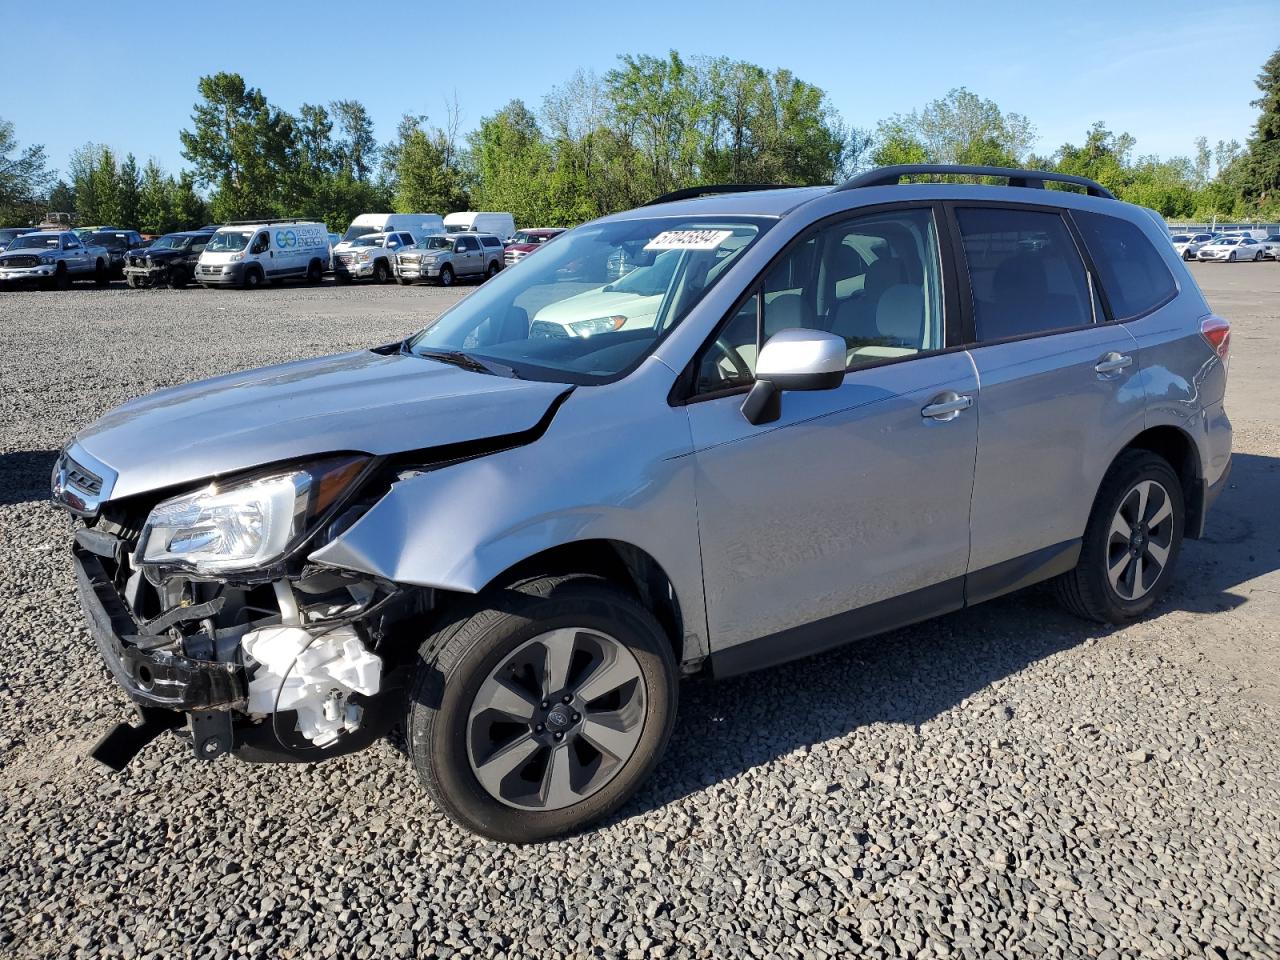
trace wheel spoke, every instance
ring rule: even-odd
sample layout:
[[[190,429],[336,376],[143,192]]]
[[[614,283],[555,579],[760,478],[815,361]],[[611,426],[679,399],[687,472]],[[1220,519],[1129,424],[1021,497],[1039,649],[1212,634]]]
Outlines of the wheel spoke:
[[[566,688],[568,684],[568,677],[576,642],[577,631],[572,629],[560,629],[547,634],[541,641],[545,651],[542,692],[544,697],[548,697]]]
[[[1129,567],[1133,558],[1131,553],[1126,549],[1117,562],[1108,568],[1108,577],[1113,589],[1120,593],[1120,580]]]
[[[541,797],[543,805],[549,808],[558,808],[569,805],[578,798],[571,785],[571,776],[575,758],[566,742],[553,748],[550,755],[542,786]]]
[[[620,760],[626,759],[633,750],[640,734],[640,727],[638,723],[629,723],[617,712],[590,714],[582,725],[581,734],[587,741],[602,752]]]
[[[1154,513],[1148,522],[1148,528],[1154,528],[1172,515],[1172,505],[1169,497],[1166,495],[1161,505]]]
[[[577,688],[576,693],[579,698],[588,703],[616,689],[640,676],[640,666],[632,656],[621,657],[610,647],[607,651],[607,659],[596,667]]]
[[[1143,560],[1141,555],[1134,557],[1126,580],[1128,581],[1128,599],[1136,599],[1143,590]]]
[[[1110,536],[1123,538],[1126,542],[1130,539],[1132,532],[1132,527],[1124,518],[1121,511],[1118,510],[1113,519],[1110,531]]]
[[[1145,518],[1151,486],[1151,481],[1144,481],[1134,489],[1138,496],[1138,503],[1135,515],[1135,522],[1141,523]]]
[[[502,783],[506,777],[526,764],[542,746],[531,734],[528,734],[500,749],[482,763],[474,766],[475,772],[482,785],[494,796],[503,796]]]
[[[1167,562],[1170,550],[1170,546],[1163,546],[1152,541],[1148,541],[1146,548],[1146,554],[1161,571],[1165,566]]]
[[[482,687],[476,697],[471,714],[473,718],[485,710],[494,710],[514,718],[527,722],[533,719],[537,704],[526,693],[511,686],[504,679],[492,677]]]

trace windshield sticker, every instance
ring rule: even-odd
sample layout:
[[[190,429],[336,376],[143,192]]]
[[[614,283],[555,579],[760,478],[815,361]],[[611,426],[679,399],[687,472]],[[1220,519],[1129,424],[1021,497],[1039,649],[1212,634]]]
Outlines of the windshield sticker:
[[[674,250],[714,251],[732,235],[732,230],[675,230],[661,232],[642,248],[647,251]]]

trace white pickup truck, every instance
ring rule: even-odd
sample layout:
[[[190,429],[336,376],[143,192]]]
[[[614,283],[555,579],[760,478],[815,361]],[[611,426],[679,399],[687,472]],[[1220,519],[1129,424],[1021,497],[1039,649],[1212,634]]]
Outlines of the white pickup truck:
[[[6,284],[35,281],[44,286],[66,289],[73,280],[91,279],[102,286],[110,281],[110,253],[105,247],[87,244],[73,231],[41,231],[23,234],[14,239],[0,255],[0,283]]]

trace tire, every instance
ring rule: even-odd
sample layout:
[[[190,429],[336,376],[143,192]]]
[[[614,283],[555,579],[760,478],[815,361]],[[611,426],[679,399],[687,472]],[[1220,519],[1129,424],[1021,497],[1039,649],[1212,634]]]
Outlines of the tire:
[[[185,287],[188,281],[185,271],[182,267],[173,267],[168,272],[167,278],[169,287],[176,290]]]
[[[351,279],[348,274],[340,273],[335,273],[335,282],[340,285],[347,285],[351,283]]]
[[[443,287],[448,287],[452,286],[455,280],[454,271],[450,265],[446,264],[441,267],[439,275],[439,285]]]
[[[374,265],[373,276],[374,281],[379,284],[386,284],[390,279],[390,271],[386,260],[377,260]]]
[[[323,264],[317,259],[313,259],[309,264],[306,276],[306,283],[314,285],[321,283],[323,278]]]
[[[496,276],[499,272],[500,268],[496,262],[490,264],[486,271],[484,279],[486,281]]]
[[[1077,566],[1053,581],[1058,598],[1068,611],[1081,618],[1103,623],[1122,624],[1144,615],[1171,581],[1183,538],[1186,500],[1177,474],[1164,458],[1145,450],[1127,450],[1119,456],[1103,480],[1088,521]],[[1138,507],[1144,508],[1143,524],[1138,524]],[[1119,572],[1114,583],[1108,571]],[[1152,567],[1159,567],[1153,579],[1150,575]]]
[[[249,267],[245,272],[242,281],[242,289],[256,289],[260,287],[263,281],[263,275],[260,269],[253,267]]]
[[[72,283],[72,279],[64,264],[60,263],[56,269],[52,284],[53,288],[62,291],[69,290]]]
[[[411,686],[405,726],[410,756],[423,785],[443,812],[462,826],[491,839],[515,843],[533,842],[572,833],[608,815],[632,795],[658,762],[675,724],[678,670],[670,642],[653,616],[628,594],[599,577],[572,575],[538,577],[464,601],[420,649],[420,664]],[[594,745],[602,730],[621,759]],[[524,719],[506,709],[476,706],[479,701],[515,706]],[[548,679],[548,664],[562,663],[561,679]],[[518,761],[504,765],[514,745]],[[613,726],[599,722],[607,714]],[[551,732],[561,723],[565,732]]]
[[[93,279],[96,286],[107,286],[110,282],[110,273],[108,268],[101,259],[96,261]]]
[[[1184,252],[1183,257],[1184,261],[1191,261],[1195,259],[1194,255],[1189,252]]]

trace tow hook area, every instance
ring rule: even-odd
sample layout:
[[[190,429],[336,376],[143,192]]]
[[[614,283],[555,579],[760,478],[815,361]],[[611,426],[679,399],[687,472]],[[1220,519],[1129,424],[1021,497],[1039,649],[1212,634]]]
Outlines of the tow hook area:
[[[90,756],[116,772],[122,771],[144,747],[162,734],[182,725],[184,717],[182,713],[170,710],[137,706],[137,710],[142,722],[136,726],[126,722],[119,723],[108,731],[90,751]]]
[[[211,761],[232,750],[234,746],[234,738],[231,715],[228,711],[200,711],[189,714],[193,748],[196,756],[202,760]]]

